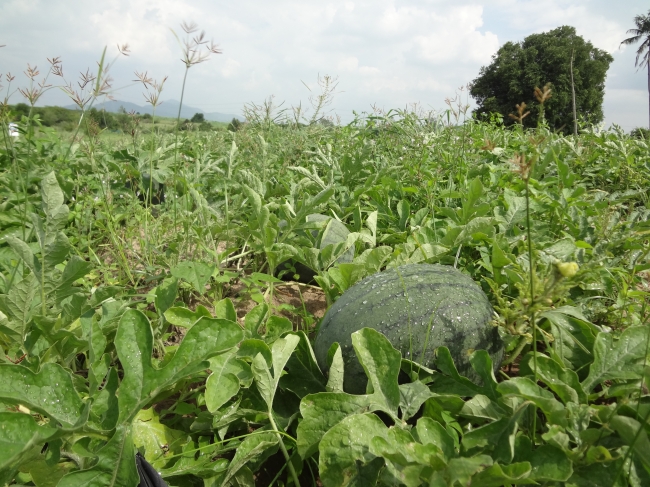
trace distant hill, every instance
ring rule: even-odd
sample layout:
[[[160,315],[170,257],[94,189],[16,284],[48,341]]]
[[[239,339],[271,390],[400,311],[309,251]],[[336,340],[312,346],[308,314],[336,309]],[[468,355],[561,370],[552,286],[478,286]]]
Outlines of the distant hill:
[[[112,100],[93,105],[93,107],[99,110],[105,109],[107,112],[118,113],[122,107],[127,112],[133,111],[142,114],[148,113],[152,114],[153,111],[151,105],[146,105],[142,106],[129,102],[117,100]],[[238,115],[215,112],[205,112],[199,108],[183,105],[181,112],[181,119],[191,118],[195,113],[203,113],[206,120],[221,122],[230,122],[234,118],[244,121],[243,117]],[[156,108],[156,116],[174,118],[178,115],[179,102],[175,100],[166,100]],[[70,105],[63,107],[70,109],[77,109],[77,105]]]

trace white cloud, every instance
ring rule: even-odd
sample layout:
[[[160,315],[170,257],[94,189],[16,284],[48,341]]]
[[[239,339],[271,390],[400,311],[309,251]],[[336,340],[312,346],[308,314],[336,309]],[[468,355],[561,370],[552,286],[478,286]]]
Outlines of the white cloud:
[[[618,50],[618,44],[632,24],[633,15],[647,10],[646,0],[630,0],[616,5],[608,0],[386,0],[330,0],[326,2],[286,0],[217,3],[206,0],[106,0],[98,3],[85,0],[5,0],[0,3],[0,44],[8,44],[0,52],[0,72],[21,72],[28,62],[46,67],[45,58],[60,55],[64,62],[64,73],[71,76],[94,65],[106,44],[113,59],[116,43],[130,43],[132,56],[119,59],[112,72],[118,86],[130,85],[135,70],[146,71],[156,79],[169,75],[162,98],[179,98],[184,69],[180,49],[169,28],[180,34],[179,21],[193,20],[222,46],[224,53],[190,69],[186,92],[187,103],[198,107],[250,101],[259,102],[272,94],[290,104],[305,103],[309,93],[300,80],[312,85],[319,74],[339,75],[340,94],[333,105],[346,119],[353,110],[368,110],[372,102],[388,108],[418,101],[444,109],[444,99],[454,94],[456,88],[472,80],[503,42],[567,24],[576,26],[579,33],[616,57],[608,82],[616,89],[635,89],[630,99],[644,100],[638,89],[641,76],[636,76],[631,49]],[[141,103],[140,87],[120,89],[119,98]],[[49,97],[58,103],[61,98]]]

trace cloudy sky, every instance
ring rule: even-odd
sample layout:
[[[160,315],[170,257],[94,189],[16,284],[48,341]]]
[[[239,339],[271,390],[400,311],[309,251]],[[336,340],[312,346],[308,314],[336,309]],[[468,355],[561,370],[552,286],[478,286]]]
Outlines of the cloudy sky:
[[[563,25],[574,25],[580,35],[615,57],[608,73],[604,110],[607,125],[615,123],[627,130],[648,124],[647,76],[634,65],[636,47],[618,47],[637,14],[648,12],[648,0],[401,0],[322,0],[244,0],[227,2],[203,0],[106,0],[99,2],[72,0],[0,0],[0,46],[0,73],[17,75],[12,87],[27,85],[24,71],[28,63],[41,69],[40,79],[48,68],[47,58],[61,56],[65,76],[70,80],[89,67],[93,70],[105,45],[112,59],[118,52],[115,44],[129,43],[131,56],[118,58],[112,68],[116,99],[144,104],[142,84],[133,83],[135,70],[158,80],[169,75],[161,99],[179,99],[184,71],[180,48],[170,29],[182,34],[179,24],[183,20],[196,22],[224,51],[189,70],[184,103],[211,112],[240,114],[244,102],[260,103],[271,95],[277,103],[284,102],[284,107],[309,104],[310,89],[316,94],[318,75],[338,77],[337,94],[330,108],[345,122],[353,118],[352,111],[370,112],[373,105],[384,109],[403,108],[418,102],[423,109],[443,110],[446,98],[452,98],[459,88],[472,80],[502,44]],[[39,104],[70,104],[61,91],[54,88],[44,95]],[[23,101],[19,93],[13,94],[12,103]],[[3,97],[8,86],[3,77]]]

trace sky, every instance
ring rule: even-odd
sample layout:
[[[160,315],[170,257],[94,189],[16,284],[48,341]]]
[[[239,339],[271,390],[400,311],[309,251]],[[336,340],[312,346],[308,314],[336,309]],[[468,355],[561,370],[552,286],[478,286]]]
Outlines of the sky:
[[[72,0],[0,0],[0,53],[0,72],[3,76],[1,94],[4,99],[8,86],[4,76],[8,71],[17,77],[11,84],[11,104],[25,101],[15,88],[29,85],[24,72],[28,64],[39,67],[39,81],[49,70],[48,58],[61,57],[65,79],[76,83],[80,72],[95,69],[105,45],[113,79],[113,98],[145,105],[143,84],[134,82],[136,71],[160,82],[167,75],[161,100],[179,100],[186,67],[181,60],[182,51],[172,31],[182,38],[181,21],[193,22],[223,51],[188,69],[183,103],[210,112],[240,114],[245,103],[261,104],[272,96],[275,104],[288,109],[295,107],[310,108],[309,98],[319,94],[318,79],[327,75],[338,81],[328,113],[346,123],[357,113],[413,107],[440,112],[447,108],[445,100],[460,96],[463,103],[473,102],[461,88],[473,80],[505,41],[519,41],[533,33],[544,32],[562,25],[573,25],[579,34],[614,57],[607,76],[604,105],[605,125],[617,124],[626,130],[648,125],[648,91],[646,71],[635,67],[635,46],[619,47],[636,15],[648,13],[648,0],[414,0],[330,0],[242,0],[235,2],[200,0],[106,0],[95,2]],[[39,101],[39,105],[69,105],[70,101],[58,86],[61,78],[48,77],[53,86]],[[129,44],[130,56],[120,56],[116,45]]]

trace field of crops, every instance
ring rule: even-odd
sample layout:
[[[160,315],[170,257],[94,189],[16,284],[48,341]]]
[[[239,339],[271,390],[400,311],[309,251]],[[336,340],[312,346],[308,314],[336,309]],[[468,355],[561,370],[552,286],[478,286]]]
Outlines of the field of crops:
[[[578,137],[559,135],[543,127],[530,131],[484,122],[448,123],[404,111],[358,118],[347,126],[278,124],[263,118],[231,132],[223,128],[203,132],[153,133],[107,138],[99,131],[71,139],[24,117],[18,137],[2,136],[0,160],[0,485],[71,486],[137,486],[136,457],[138,451],[171,486],[481,486],[530,485],[591,487],[650,486],[650,326],[650,142],[618,132],[584,127]],[[468,355],[471,380],[459,374],[452,359],[454,342],[439,348],[431,369],[402,356],[382,334],[367,328],[354,333],[352,343],[370,383],[364,395],[343,392],[345,368],[339,349],[331,349],[328,373],[318,366],[312,346],[324,313],[349,288],[367,276],[413,262],[455,266],[484,290],[495,311],[493,323],[505,344],[505,360],[494,374],[491,356],[479,349]],[[326,245],[324,235],[333,220],[344,224],[344,237]],[[400,310],[407,331],[411,326],[408,302]]]

